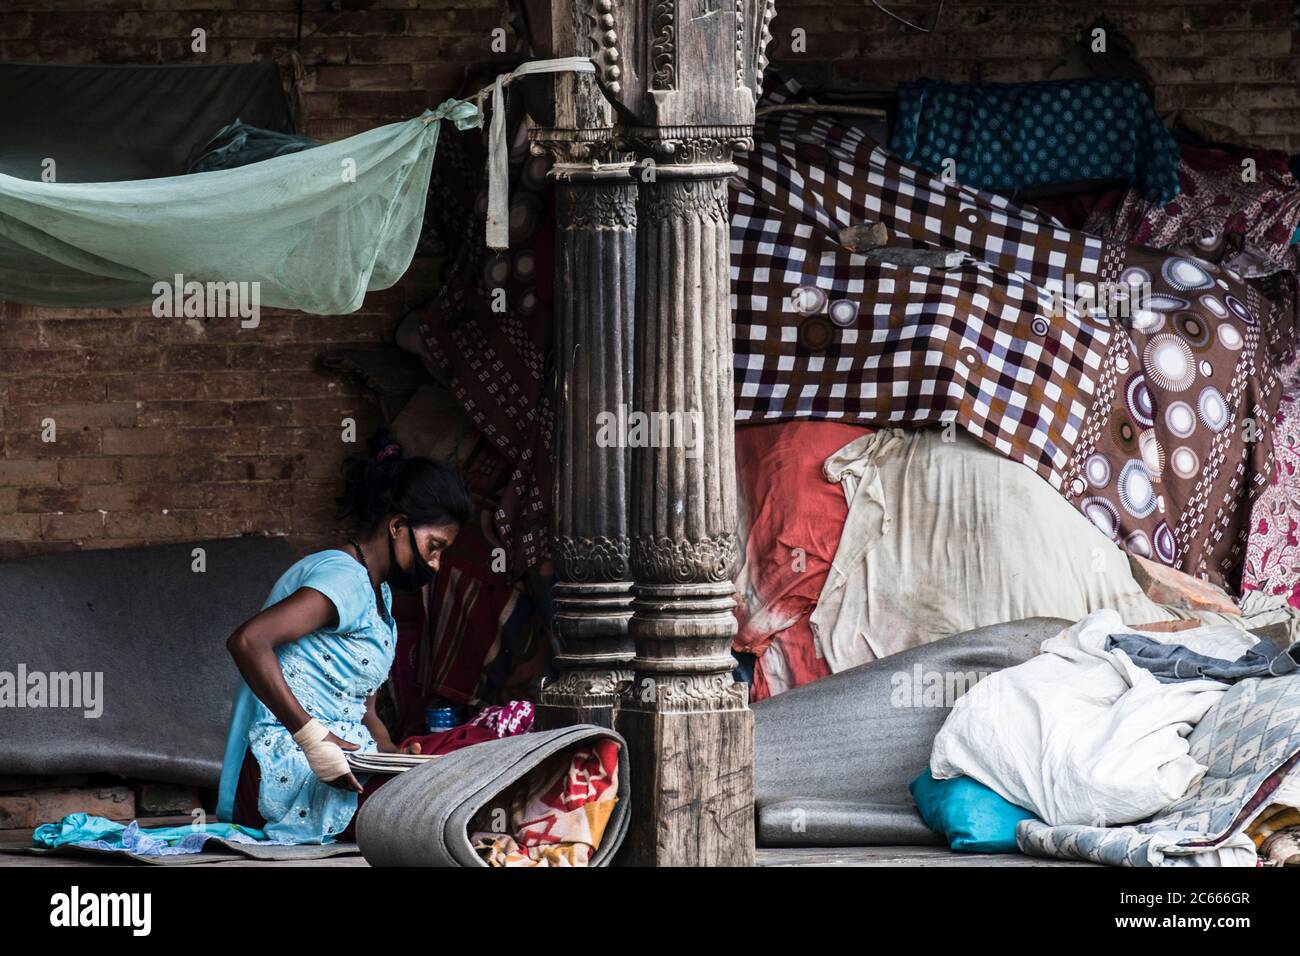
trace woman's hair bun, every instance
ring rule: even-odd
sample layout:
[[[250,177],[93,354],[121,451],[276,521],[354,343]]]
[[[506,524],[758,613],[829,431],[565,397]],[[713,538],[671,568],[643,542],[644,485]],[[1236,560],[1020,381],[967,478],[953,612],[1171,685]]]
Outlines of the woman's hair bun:
[[[427,458],[403,458],[400,444],[390,432],[381,429],[372,434],[366,444],[370,455],[349,457],[343,464],[345,488],[338,501],[340,518],[351,518],[363,524],[398,514],[406,515],[414,525],[466,524],[473,517],[476,507],[457,469]]]

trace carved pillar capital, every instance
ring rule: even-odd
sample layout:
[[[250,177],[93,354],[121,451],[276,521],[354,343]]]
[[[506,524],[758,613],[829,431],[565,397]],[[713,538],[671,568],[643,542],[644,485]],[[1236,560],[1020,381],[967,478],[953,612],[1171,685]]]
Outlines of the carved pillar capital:
[[[734,151],[753,149],[753,125],[715,126],[622,127],[619,131],[620,140],[628,147],[635,150],[641,155],[650,157],[658,164],[724,164],[729,167],[727,176],[736,171],[730,164]]]

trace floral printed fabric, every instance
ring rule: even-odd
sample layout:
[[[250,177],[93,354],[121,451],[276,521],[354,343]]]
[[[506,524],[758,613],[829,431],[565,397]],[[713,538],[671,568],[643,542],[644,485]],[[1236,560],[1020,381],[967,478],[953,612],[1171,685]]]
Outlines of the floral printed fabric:
[[[1124,80],[1075,80],[1039,83],[970,85],[924,80],[899,85],[899,114],[889,148],[902,159],[939,173],[947,162],[955,161],[954,178],[968,187],[1006,192],[1029,186],[1094,179],[1121,179],[1135,186],[1146,198],[1162,205],[1179,193],[1177,144],[1160,121],[1148,96],[1136,82]]]
[[[1117,208],[1096,209],[1082,226],[1085,232],[1126,243],[1183,252],[1223,264],[1249,278],[1298,270],[1296,251],[1292,243],[1300,224],[1300,189],[1286,167],[1286,155],[1272,150],[1255,155],[1184,145],[1178,171],[1180,194],[1161,208],[1132,189],[1125,194]],[[1256,165],[1253,178],[1245,178],[1242,163],[1247,157]]]
[[[598,848],[618,799],[618,769],[620,745],[616,740],[602,739],[591,745],[560,753],[531,772],[510,800],[508,809],[509,833],[477,831],[472,838],[476,850],[490,866],[586,866]]]
[[[468,723],[473,726],[481,727],[493,731],[498,739],[529,732],[533,724],[535,713],[534,705],[530,701],[522,700],[513,700],[504,705],[486,707]]]
[[[1282,370],[1282,397],[1275,417],[1274,448],[1276,465],[1273,480],[1254,504],[1242,583],[1242,590],[1259,590],[1271,595],[1285,595],[1291,606],[1300,607],[1300,352]]]

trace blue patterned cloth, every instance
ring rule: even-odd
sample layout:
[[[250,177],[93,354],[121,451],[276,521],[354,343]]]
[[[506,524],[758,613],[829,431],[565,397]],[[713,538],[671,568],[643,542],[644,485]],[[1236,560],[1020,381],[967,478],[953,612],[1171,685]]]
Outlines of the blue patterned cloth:
[[[381,617],[367,572],[353,556],[337,549],[312,554],[293,565],[276,583],[264,607],[271,606],[305,586],[323,593],[337,608],[338,625],[317,631],[275,649],[287,684],[306,711],[337,737],[359,745],[360,752],[375,752],[376,742],[362,722],[366,701],[386,681],[394,658],[397,635],[391,612],[391,593],[387,584],[381,585],[386,614]],[[332,843],[347,825],[358,807],[356,794],[317,780],[291,734],[254,694],[242,683],[234,704],[223,763],[217,809],[219,820],[232,820],[236,787],[246,751],[250,746],[262,774],[257,808],[266,822],[264,829],[267,838],[295,843]]]
[[[125,852],[146,856],[166,856],[198,853],[209,839],[220,838],[231,843],[274,845],[285,842],[266,840],[261,830],[227,823],[208,823],[198,827],[190,826],[141,828],[136,820],[124,824],[86,813],[68,814],[57,823],[41,825],[33,833],[34,846],[52,848],[72,845],[95,849]]]
[[[1179,193],[1177,143],[1161,123],[1147,94],[1137,82],[1124,80],[1076,80],[1019,84],[967,85],[921,80],[899,84],[899,111],[889,149],[901,158],[942,175],[946,159],[955,160],[955,179],[965,186],[1002,192],[1030,186],[1094,179],[1122,179],[1140,190],[1145,198],[1162,205]]]

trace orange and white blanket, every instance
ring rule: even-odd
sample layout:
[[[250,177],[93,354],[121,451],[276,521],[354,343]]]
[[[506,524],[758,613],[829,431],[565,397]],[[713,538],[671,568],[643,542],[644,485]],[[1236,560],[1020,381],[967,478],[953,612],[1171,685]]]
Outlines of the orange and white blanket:
[[[476,832],[472,837],[474,848],[492,866],[586,866],[600,843],[617,801],[619,742],[604,739],[565,752],[541,765],[526,778],[509,803],[507,832]]]

